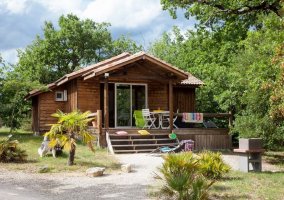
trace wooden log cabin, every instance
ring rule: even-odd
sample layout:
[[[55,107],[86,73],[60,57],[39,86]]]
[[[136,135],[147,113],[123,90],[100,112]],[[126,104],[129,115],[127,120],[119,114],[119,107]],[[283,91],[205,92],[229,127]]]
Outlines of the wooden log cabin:
[[[38,133],[42,133],[46,131],[50,128],[49,124],[56,123],[55,118],[50,116],[58,110],[69,112],[76,109],[84,112],[88,110],[92,112],[102,111],[102,118],[103,130],[130,129],[135,129],[135,121],[133,117],[134,110],[146,108],[153,110],[158,109],[170,111],[170,130],[157,130],[155,131],[167,133],[173,130],[173,113],[178,110],[181,112],[195,112],[195,90],[204,83],[189,73],[182,70],[167,63],[144,52],[140,52],[135,54],[124,53],[93,65],[84,68],[66,75],[51,84],[47,85],[48,90],[43,91],[39,90],[33,90],[25,97],[32,100],[32,127],[34,132]],[[230,147],[227,141],[222,147]],[[225,131],[224,137],[228,137],[228,131]],[[177,131],[182,133],[182,128]],[[186,138],[196,139],[191,136]],[[203,131],[201,135],[204,135]]]

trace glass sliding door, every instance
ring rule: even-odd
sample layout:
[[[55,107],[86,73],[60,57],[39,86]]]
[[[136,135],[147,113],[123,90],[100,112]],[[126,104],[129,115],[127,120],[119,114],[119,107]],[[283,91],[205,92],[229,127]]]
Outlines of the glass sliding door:
[[[146,85],[142,84],[122,84],[118,83],[116,84],[115,85],[115,117],[115,127],[130,127],[135,126],[135,121],[133,117],[134,110],[140,110],[144,108],[146,108],[147,102],[147,100]]]
[[[121,127],[130,127],[131,125],[131,87],[130,85],[122,84],[117,84],[116,87],[116,126]]]
[[[136,126],[135,122],[135,118],[133,117],[134,111],[135,110],[140,110],[146,108],[146,86],[144,85],[132,85],[132,126]]]

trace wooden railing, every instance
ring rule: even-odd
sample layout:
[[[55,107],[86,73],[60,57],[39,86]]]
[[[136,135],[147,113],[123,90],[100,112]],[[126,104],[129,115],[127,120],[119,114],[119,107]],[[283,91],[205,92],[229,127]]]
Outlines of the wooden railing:
[[[232,126],[233,122],[233,115],[230,113],[203,113],[203,117],[206,118],[226,118],[228,119],[229,127]],[[174,116],[181,116],[182,118],[183,114],[184,113],[175,113]]]
[[[93,122],[92,121],[93,126],[95,129],[96,134],[98,138],[98,142],[100,147],[105,147],[106,145],[106,136],[104,132],[102,130],[102,120],[103,122],[102,115],[102,110],[97,110],[97,112],[93,113],[92,113],[88,116],[91,117],[95,118]]]

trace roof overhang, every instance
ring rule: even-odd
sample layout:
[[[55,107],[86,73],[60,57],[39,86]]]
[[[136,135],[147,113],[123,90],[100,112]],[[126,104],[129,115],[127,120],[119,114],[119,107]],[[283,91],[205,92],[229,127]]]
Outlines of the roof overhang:
[[[125,66],[136,62],[140,60],[146,61],[154,64],[159,67],[163,70],[168,71],[172,76],[176,77],[176,81],[181,85],[190,85],[194,87],[199,87],[197,86],[203,85],[203,82],[192,75],[191,74],[171,65],[159,59],[144,52],[140,52],[132,55],[128,53],[123,53],[119,55],[103,61],[86,67],[68,74],[67,74],[53,83],[47,85],[47,88],[50,90],[55,88],[68,82],[76,78],[81,77],[85,80],[92,78],[101,76],[105,74],[105,73],[109,73]],[[40,94],[47,91],[37,89],[30,92],[24,99],[28,99],[32,97]]]
[[[116,70],[122,67],[140,60],[146,60],[154,64],[155,64],[163,69],[168,71],[174,74],[182,80],[187,79],[189,74],[163,61],[153,57],[149,55],[144,52],[140,52],[138,53],[130,56],[117,61],[111,63],[99,68],[97,68],[85,74],[83,74],[84,80],[85,80],[108,73],[114,70]]]

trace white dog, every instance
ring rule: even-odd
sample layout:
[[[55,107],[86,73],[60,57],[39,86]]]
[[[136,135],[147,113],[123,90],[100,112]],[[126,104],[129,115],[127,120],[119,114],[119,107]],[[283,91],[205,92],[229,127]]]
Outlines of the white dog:
[[[49,141],[47,136],[45,136],[43,141],[41,145],[38,149],[38,153],[40,156],[41,157],[42,157],[47,154],[50,150],[49,145]]]
[[[41,157],[45,156],[47,153],[51,151],[54,158],[56,158],[56,157],[58,153],[57,151],[59,151],[59,147],[58,149],[57,144],[54,148],[50,148],[49,145],[49,140],[47,136],[45,136],[43,141],[41,145],[38,149],[38,153],[40,156]],[[62,151],[61,147],[60,150],[61,151]]]

